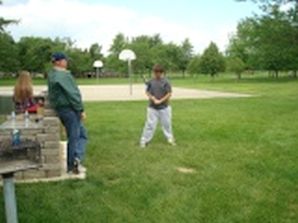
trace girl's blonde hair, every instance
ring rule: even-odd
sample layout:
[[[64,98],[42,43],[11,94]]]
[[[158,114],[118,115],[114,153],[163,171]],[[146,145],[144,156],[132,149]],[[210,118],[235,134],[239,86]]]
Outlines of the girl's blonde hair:
[[[27,71],[21,71],[17,80],[14,90],[14,100],[17,102],[23,102],[27,99],[29,99],[33,97],[33,93],[32,80],[29,72]]]

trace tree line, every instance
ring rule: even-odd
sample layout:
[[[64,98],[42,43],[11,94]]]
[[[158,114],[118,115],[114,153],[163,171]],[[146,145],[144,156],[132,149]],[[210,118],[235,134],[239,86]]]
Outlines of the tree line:
[[[120,52],[124,49],[128,48],[134,51],[137,56],[137,60],[133,61],[133,65],[134,73],[142,75],[150,72],[154,64],[158,63],[163,65],[166,70],[186,75],[186,73],[195,74],[200,73],[213,75],[225,70],[225,59],[224,54],[220,52],[216,44],[212,42],[201,56],[194,54],[192,45],[189,39],[185,39],[181,44],[169,43],[165,43],[158,34],[151,36],[143,35],[135,37],[130,40],[123,34],[120,33],[116,35],[110,48],[108,56],[104,56],[102,52],[102,46],[96,43],[92,44],[89,49],[81,49],[74,46],[74,42],[69,38],[56,38],[53,40],[49,38],[35,37],[23,37],[16,43],[10,33],[0,32],[0,72],[14,73],[21,69],[27,70],[34,73],[44,73],[51,67],[50,60],[51,54],[56,51],[63,51],[70,57],[70,65],[69,69],[76,75],[82,75],[93,71],[92,65],[95,60],[102,60],[104,64],[104,70],[122,75],[127,72],[127,67],[126,63],[118,59]]]
[[[195,54],[193,45],[188,38],[179,44],[163,41],[159,34],[150,36],[146,35],[129,38],[120,33],[115,36],[109,50],[109,54],[105,56],[102,52],[102,46],[97,43],[92,44],[88,49],[79,49],[70,38],[57,38],[53,39],[38,37],[22,37],[19,41],[15,41],[11,35],[5,31],[5,26],[18,21],[8,20],[0,17],[0,73],[15,73],[19,70],[26,70],[36,73],[45,73],[51,67],[50,60],[51,54],[56,51],[63,51],[70,57],[70,69],[76,75],[82,75],[94,71],[92,65],[95,60],[102,60],[104,64],[104,70],[124,76],[127,71],[126,64],[118,59],[120,52],[127,47],[137,54],[137,60],[133,62],[134,73],[142,75],[150,72],[154,63],[161,63],[167,70],[185,75],[206,74],[213,76],[220,72],[228,71],[235,73],[239,79],[244,71],[265,70],[270,72],[277,78],[280,71],[287,71],[292,72],[293,76],[297,77],[298,63],[298,0],[251,0],[260,5],[263,13],[244,19],[239,22],[236,33],[232,36],[225,52],[221,52],[215,43],[211,42],[202,54]],[[283,9],[284,5],[288,5],[287,10]]]
[[[259,5],[259,6],[262,11],[262,15],[256,15],[252,17],[244,19],[238,24],[237,33],[230,38],[230,43],[226,53],[227,57],[233,62],[230,64],[234,70],[238,70],[237,74],[241,75],[241,72],[246,69],[253,70],[265,70],[271,72],[272,76],[278,78],[280,71],[289,71],[293,73],[293,76],[297,78],[298,62],[298,0],[250,0],[252,1]],[[245,0],[237,0],[240,1],[247,1]]]

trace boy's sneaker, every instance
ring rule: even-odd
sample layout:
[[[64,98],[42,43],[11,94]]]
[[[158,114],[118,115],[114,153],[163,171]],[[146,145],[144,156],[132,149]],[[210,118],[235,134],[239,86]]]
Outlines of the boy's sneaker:
[[[147,147],[147,143],[145,143],[141,142],[140,144],[140,148],[143,149],[145,149]]]
[[[168,142],[171,146],[176,146],[177,145],[174,139],[169,139]]]

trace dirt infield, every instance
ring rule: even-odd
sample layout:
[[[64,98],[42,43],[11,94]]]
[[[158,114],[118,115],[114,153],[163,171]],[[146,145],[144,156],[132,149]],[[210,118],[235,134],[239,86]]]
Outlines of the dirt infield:
[[[79,86],[84,101],[131,101],[146,100],[145,91],[145,85],[138,84],[133,86],[133,94],[130,96],[129,85],[89,85]],[[184,99],[198,99],[221,98],[232,98],[251,97],[251,95],[246,94],[232,93],[216,91],[204,90],[191,89],[178,87],[173,87],[173,100]],[[14,87],[0,87],[0,95],[11,95]],[[39,94],[38,93],[47,90],[46,86],[36,86],[34,89],[35,93]]]

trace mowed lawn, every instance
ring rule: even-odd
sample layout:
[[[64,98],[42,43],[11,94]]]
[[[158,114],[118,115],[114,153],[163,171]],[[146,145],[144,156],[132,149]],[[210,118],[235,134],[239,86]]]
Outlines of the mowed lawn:
[[[59,183],[16,185],[20,223],[64,223],[81,222],[85,223],[114,222],[153,223],[190,222],[209,222],[228,223],[232,222],[273,223],[298,223],[298,81],[285,79],[279,81],[265,80],[250,80],[237,83],[233,80],[202,81],[198,80],[187,80],[173,81],[174,85],[187,87],[251,93],[257,97],[238,99],[219,99],[175,101],[172,103],[174,115],[174,129],[178,146],[172,147],[167,145],[159,129],[154,140],[146,150],[140,150],[138,143],[145,117],[146,102],[124,102],[86,103],[88,118],[86,123],[89,133],[90,141],[85,162],[88,169],[88,178],[84,181],[67,181]],[[0,196],[0,222],[4,222],[3,197]],[[182,173],[176,170],[180,167],[193,169],[194,173]]]

